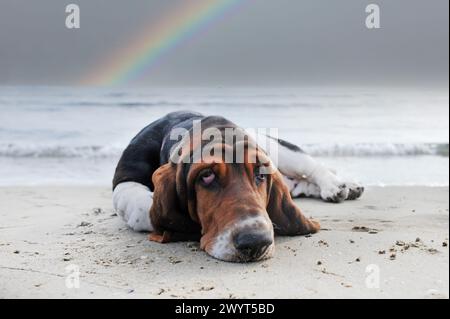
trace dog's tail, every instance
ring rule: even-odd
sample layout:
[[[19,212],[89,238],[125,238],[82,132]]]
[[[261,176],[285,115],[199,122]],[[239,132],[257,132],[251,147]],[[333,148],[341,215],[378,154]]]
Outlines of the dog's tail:
[[[153,227],[151,223],[149,212],[153,202],[153,194],[147,186],[136,182],[123,182],[116,186],[113,193],[113,207],[132,230],[137,231],[153,231]]]

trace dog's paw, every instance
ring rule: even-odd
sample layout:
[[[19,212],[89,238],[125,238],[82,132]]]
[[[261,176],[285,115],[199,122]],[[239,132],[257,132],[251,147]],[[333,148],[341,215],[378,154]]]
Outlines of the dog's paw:
[[[357,183],[346,183],[347,186],[349,190],[349,194],[347,198],[347,200],[355,200],[361,197],[364,192],[365,188],[361,185]]]
[[[125,182],[117,185],[113,193],[113,207],[120,217],[125,221],[128,226],[135,231],[152,231],[153,227],[151,223],[149,213],[153,200],[153,194],[147,187],[141,184],[133,182]]]
[[[329,183],[326,187],[322,187],[320,194],[321,197],[324,201],[329,202],[336,203],[340,203],[346,200],[349,196],[349,189],[345,183],[340,183],[335,181],[334,183]]]

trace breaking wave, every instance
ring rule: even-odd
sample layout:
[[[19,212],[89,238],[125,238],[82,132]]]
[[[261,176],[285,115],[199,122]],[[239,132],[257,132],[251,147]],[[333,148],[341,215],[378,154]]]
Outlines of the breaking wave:
[[[442,156],[449,157],[449,143],[422,143],[412,144],[378,143],[359,143],[357,144],[334,144],[332,145],[316,144],[303,145],[303,149],[310,154],[315,156],[330,157],[376,157],[399,156],[420,156],[427,155]]]
[[[302,145],[303,150],[314,156],[323,157],[385,157],[394,156],[399,157],[410,156],[438,156],[449,157],[449,143],[443,143],[392,144],[386,143],[359,143],[357,144],[310,144]],[[0,144],[0,157],[19,158],[111,158],[119,156],[125,147],[113,146],[102,146],[98,145],[82,146],[44,145],[32,145]]]
[[[20,146],[12,144],[0,145],[0,157],[21,158],[102,158],[115,157],[121,154],[122,150],[121,148],[114,147],[92,146],[77,146],[73,147],[56,145],[48,146]]]

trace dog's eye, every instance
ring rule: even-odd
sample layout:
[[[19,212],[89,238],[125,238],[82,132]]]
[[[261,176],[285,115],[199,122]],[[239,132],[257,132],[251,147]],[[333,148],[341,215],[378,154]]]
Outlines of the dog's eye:
[[[203,184],[207,186],[213,183],[216,178],[216,176],[213,171],[209,169],[210,170],[205,170],[205,171],[201,173],[200,178]]]
[[[255,180],[257,184],[259,184],[263,183],[266,179],[266,175],[257,173],[255,176]]]

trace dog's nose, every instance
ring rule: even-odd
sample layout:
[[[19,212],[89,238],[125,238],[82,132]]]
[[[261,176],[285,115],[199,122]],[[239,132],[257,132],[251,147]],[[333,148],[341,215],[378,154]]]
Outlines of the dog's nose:
[[[237,250],[247,259],[252,260],[256,259],[260,257],[265,253],[267,249],[273,242],[272,238],[269,234],[261,232],[244,232],[242,233],[238,233],[234,238],[234,245]]]

